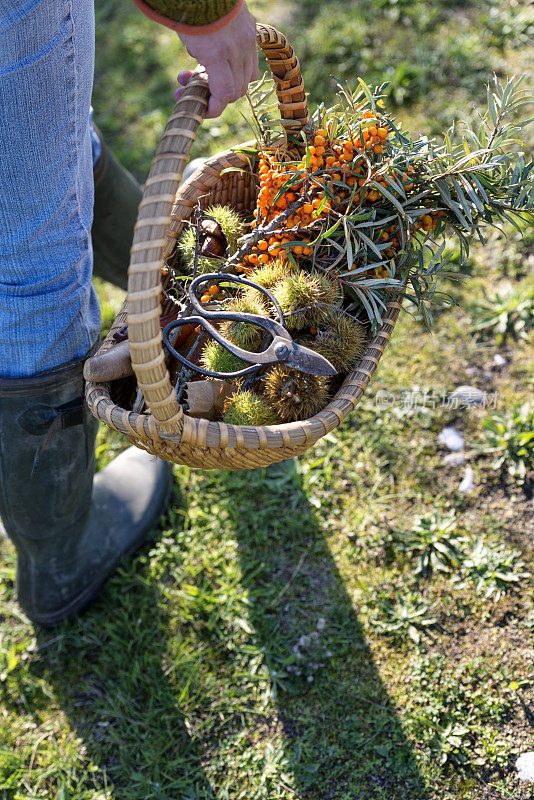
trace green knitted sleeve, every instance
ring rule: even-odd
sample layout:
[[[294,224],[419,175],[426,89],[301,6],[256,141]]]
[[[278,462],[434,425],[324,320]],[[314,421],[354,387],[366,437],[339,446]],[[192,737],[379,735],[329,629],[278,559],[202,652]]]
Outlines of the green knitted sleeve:
[[[146,0],[147,4],[157,12],[179,23],[189,25],[206,25],[214,22],[229,13],[236,4],[236,0]]]

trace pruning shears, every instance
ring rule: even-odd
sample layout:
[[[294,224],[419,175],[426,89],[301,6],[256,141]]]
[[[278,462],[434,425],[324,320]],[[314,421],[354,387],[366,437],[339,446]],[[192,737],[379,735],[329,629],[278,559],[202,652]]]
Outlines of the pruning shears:
[[[170,353],[186,367],[205,376],[220,378],[235,378],[248,375],[265,367],[282,364],[301,372],[323,376],[333,376],[338,372],[329,361],[318,353],[295,342],[285,327],[283,314],[279,304],[271,293],[264,287],[242,277],[226,273],[211,273],[198,276],[191,283],[188,290],[188,299],[190,304],[197,313],[176,319],[168,323],[162,330],[163,342]],[[237,371],[224,373],[207,370],[193,363],[177,351],[171,342],[170,334],[179,327],[192,324],[199,326],[230,353],[251,365]],[[279,321],[249,313],[221,310],[209,311],[202,304],[195,293],[198,287],[207,282],[214,283],[225,281],[247,286],[264,293],[275,308]],[[222,322],[225,321],[246,323],[260,327],[272,336],[272,340],[265,350],[258,352],[245,350],[228,340],[211,322]]]

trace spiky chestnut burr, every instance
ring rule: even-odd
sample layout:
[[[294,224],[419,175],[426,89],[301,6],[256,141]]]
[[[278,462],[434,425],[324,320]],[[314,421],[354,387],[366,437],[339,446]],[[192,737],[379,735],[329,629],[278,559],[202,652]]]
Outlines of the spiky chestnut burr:
[[[316,327],[320,324],[325,324],[334,318],[343,299],[343,293],[339,285],[324,273],[299,271],[286,277],[277,283],[273,289],[273,294],[278,301],[284,314],[288,328],[297,331],[312,326]]]
[[[275,424],[278,422],[276,413],[262,397],[249,390],[246,390],[241,392],[237,392],[230,396],[225,402],[222,418],[225,423],[236,425],[246,425],[257,426]]]
[[[277,260],[257,268],[248,275],[246,278],[270,290],[278,283],[296,271],[294,267],[289,262],[280,260]],[[257,290],[248,287],[242,296],[255,300],[261,299],[269,304],[265,295]]]
[[[221,259],[216,256],[231,255],[237,250],[237,240],[244,234],[244,223],[239,214],[229,207],[223,206],[212,206],[206,210],[207,218],[200,223],[200,232],[199,253],[197,257],[197,274],[203,274],[216,271],[218,264],[223,264]],[[182,234],[178,243],[178,247],[190,271],[193,272],[196,235],[197,235],[195,226],[189,226]],[[210,246],[205,248],[210,251],[202,254],[202,249],[206,243],[206,239],[210,242]],[[227,246],[222,248],[223,243]]]
[[[216,220],[222,229],[228,244],[228,255],[230,256],[234,254],[238,248],[237,240],[244,234],[245,229],[243,220],[237,212],[228,206],[215,205],[207,209],[206,214]]]
[[[242,348],[254,352],[258,352],[260,348],[263,334],[263,330],[255,326],[245,322],[226,321],[221,324],[220,329],[221,333],[232,342]],[[258,315],[263,317],[267,316],[267,308],[260,297],[254,297],[245,293],[243,296],[234,298],[231,301],[225,308],[225,310]],[[259,291],[254,293],[260,295]]]
[[[282,364],[269,369],[263,377],[263,394],[267,401],[274,410],[281,421],[286,422],[307,419],[324,408],[328,400],[330,382],[328,378],[304,373],[293,370]]]
[[[178,248],[183,257],[185,263],[190,272],[193,272],[194,265],[195,249],[196,231],[194,227],[187,227],[181,236],[178,243]],[[204,274],[216,271],[218,262],[212,258],[203,256],[199,252],[197,259],[197,274]]]
[[[210,341],[204,347],[200,360],[201,366],[208,370],[215,372],[226,373],[235,372],[245,368],[249,365],[222,347],[218,342]]]
[[[338,372],[347,372],[352,368],[365,349],[369,339],[369,335],[365,326],[342,313],[327,326],[319,329],[316,336],[312,339],[304,339],[298,342],[317,352],[329,360]]]

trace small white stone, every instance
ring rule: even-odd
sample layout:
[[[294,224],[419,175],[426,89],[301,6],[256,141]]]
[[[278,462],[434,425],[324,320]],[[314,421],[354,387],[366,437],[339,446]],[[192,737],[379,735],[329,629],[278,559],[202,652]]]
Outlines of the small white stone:
[[[459,493],[468,494],[472,492],[475,486],[474,481],[474,473],[471,467],[467,466],[464,473],[464,476],[458,488]]]
[[[505,366],[508,362],[508,359],[507,359],[500,354],[496,353],[493,358],[493,364],[497,367],[501,367]]]
[[[460,433],[454,427],[445,427],[438,436],[438,443],[453,451],[458,451],[462,449],[464,445],[464,440]]]
[[[464,405],[464,406],[484,404],[486,401],[487,393],[473,386],[467,385],[463,385],[456,388],[450,395],[449,400],[459,406]]]
[[[321,618],[318,619],[317,624],[317,630],[321,631],[322,630],[324,629],[326,623],[325,619],[321,617]]]
[[[534,751],[529,751],[520,755],[515,765],[518,772],[518,778],[523,781],[527,781],[534,782]]]
[[[448,466],[455,467],[463,465],[465,461],[465,453],[461,451],[449,453],[444,456],[442,460],[444,464]]]

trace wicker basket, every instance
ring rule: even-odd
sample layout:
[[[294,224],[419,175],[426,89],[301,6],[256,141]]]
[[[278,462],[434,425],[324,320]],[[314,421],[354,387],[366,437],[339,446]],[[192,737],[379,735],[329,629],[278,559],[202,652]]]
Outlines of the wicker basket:
[[[162,258],[173,258],[177,239],[196,205],[225,204],[247,214],[254,210],[257,193],[256,177],[247,172],[231,171],[221,176],[221,171],[229,167],[250,167],[245,155],[229,150],[211,158],[178,189],[184,167],[208,102],[209,93],[205,77],[197,74],[189,82],[174,110],[163,134],[145,186],[131,252],[127,299],[100,351],[108,350],[116,344],[113,333],[127,322],[130,352],[138,387],[142,389],[150,413],[135,413],[129,409],[136,386],[133,378],[99,384],[87,382],[85,398],[93,414],[109,427],[122,433],[136,446],[170,461],[204,469],[247,469],[265,466],[300,454],[343,421],[358,403],[387,345],[400,311],[400,302],[388,302],[383,323],[351,373],[325,408],[308,420],[268,426],[236,426],[188,417],[177,401],[165,363],[159,320],[168,311],[160,305]],[[282,122],[287,132],[297,134],[308,121],[308,112],[299,62],[285,37],[270,26],[257,24],[257,42],[267,59],[276,84]]]

